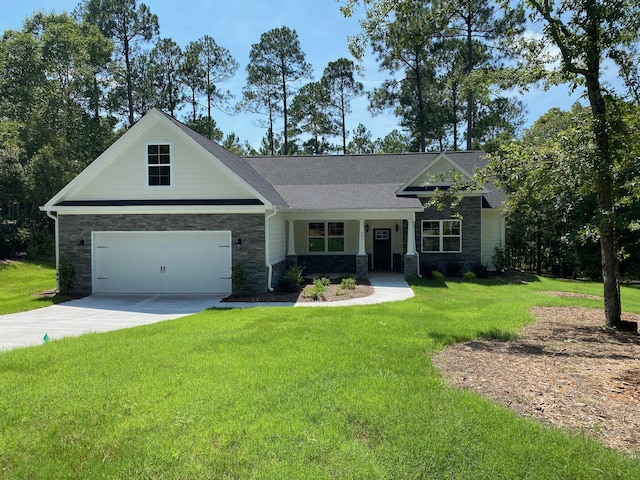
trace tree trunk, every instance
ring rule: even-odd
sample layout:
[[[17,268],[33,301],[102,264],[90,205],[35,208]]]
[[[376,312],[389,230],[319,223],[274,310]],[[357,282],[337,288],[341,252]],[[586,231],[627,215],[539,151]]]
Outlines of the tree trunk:
[[[467,124],[466,147],[466,151],[472,150],[472,139],[473,117],[473,91],[469,90],[467,94],[467,107],[466,118]],[[467,25],[467,75],[470,75],[473,69],[473,48],[472,37],[471,20],[468,20]]]
[[[598,197],[601,261],[603,281],[604,307],[607,326],[617,328],[621,326],[621,306],[619,278],[617,239],[615,229],[615,216],[613,196],[614,183],[613,174],[613,161],[609,144],[608,126],[606,103],[603,97],[599,79],[600,71],[600,48],[599,23],[594,20],[589,23],[587,33],[592,43],[587,50],[587,68],[584,76],[593,119],[593,130],[596,142],[596,156],[594,168],[597,178],[596,184]]]
[[[282,78],[283,110],[284,129],[283,136],[283,155],[289,155],[288,136],[288,117],[287,98],[286,79],[284,66],[282,69]]]
[[[128,112],[129,126],[134,126],[134,116],[133,93],[133,88],[131,75],[132,75],[131,69],[131,64],[129,44],[127,37],[125,36],[123,45],[126,68],[127,97],[128,103]]]
[[[347,139],[346,128],[346,117],[344,95],[344,91],[342,91],[341,96],[341,105],[340,109],[341,115],[342,137],[342,145],[343,155],[347,155],[347,144],[346,137]]]

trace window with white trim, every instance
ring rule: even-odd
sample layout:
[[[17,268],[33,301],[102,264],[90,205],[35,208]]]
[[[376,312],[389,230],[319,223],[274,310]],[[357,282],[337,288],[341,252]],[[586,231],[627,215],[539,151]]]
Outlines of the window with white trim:
[[[421,235],[422,253],[460,253],[462,250],[462,229],[460,220],[423,220],[422,223]]]
[[[344,232],[344,222],[309,222],[308,227],[308,251],[312,253],[339,252],[344,252],[345,235]]]
[[[169,144],[147,144],[147,176],[148,186],[171,186],[171,149]]]

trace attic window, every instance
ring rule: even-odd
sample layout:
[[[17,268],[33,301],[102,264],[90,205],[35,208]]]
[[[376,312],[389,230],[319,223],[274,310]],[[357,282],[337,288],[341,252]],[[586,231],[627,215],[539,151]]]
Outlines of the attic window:
[[[147,144],[148,186],[171,186],[171,161],[170,144]]]

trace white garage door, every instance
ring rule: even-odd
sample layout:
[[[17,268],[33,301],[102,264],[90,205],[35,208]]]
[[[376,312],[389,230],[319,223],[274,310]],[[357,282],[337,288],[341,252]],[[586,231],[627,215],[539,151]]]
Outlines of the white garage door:
[[[231,231],[174,231],[170,232],[92,232],[93,293],[218,293],[227,294],[231,292]]]

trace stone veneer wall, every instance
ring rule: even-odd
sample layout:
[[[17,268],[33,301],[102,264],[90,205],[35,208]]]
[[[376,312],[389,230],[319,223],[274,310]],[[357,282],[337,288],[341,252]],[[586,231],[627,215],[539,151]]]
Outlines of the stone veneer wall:
[[[297,264],[304,267],[304,274],[341,273],[356,273],[356,256],[352,255],[332,255],[297,255]]]
[[[265,265],[265,219],[263,214],[151,214],[129,215],[124,214],[108,215],[58,215],[60,260],[73,263],[75,270],[73,293],[90,293],[92,288],[91,235],[92,231],[208,231],[224,230],[232,232],[232,265],[242,263],[249,275],[249,284],[252,288],[252,293],[261,293],[267,291],[267,269]],[[238,238],[242,239],[241,249],[234,248]],[[85,245],[78,245],[82,239]]]
[[[460,273],[473,270],[474,266],[480,264],[481,260],[481,197],[466,197],[453,209],[445,208],[441,212],[431,207],[420,213],[416,213],[415,231],[416,239],[416,246],[420,259],[420,269],[422,274],[428,274],[434,269],[446,274],[450,264],[457,264],[460,268]],[[421,251],[422,246],[421,237],[421,220],[435,220],[452,219],[455,214],[462,214],[462,253],[425,253]]]

